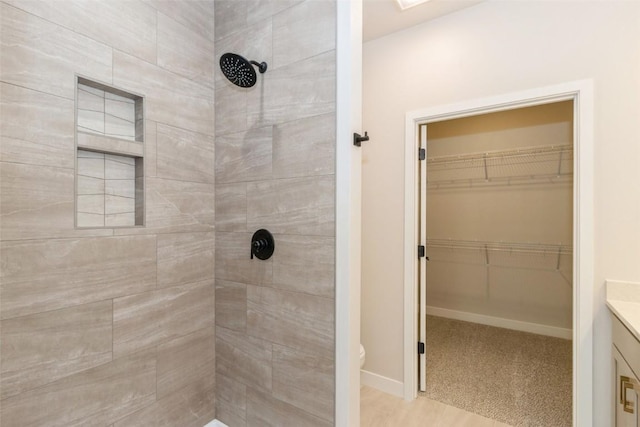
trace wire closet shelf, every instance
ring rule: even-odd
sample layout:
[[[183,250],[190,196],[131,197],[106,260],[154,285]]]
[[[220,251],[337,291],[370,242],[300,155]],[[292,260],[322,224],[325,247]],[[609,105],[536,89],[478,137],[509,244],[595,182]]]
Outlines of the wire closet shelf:
[[[507,150],[427,158],[427,187],[433,189],[498,184],[510,185],[555,182],[571,182],[573,175],[573,147],[569,145],[555,146],[552,145],[513,150]]]

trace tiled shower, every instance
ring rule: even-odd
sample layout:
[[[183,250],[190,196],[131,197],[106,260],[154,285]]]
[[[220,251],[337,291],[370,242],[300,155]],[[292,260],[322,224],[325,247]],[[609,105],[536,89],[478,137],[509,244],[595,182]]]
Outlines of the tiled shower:
[[[1,115],[0,174],[0,375],[0,423],[4,426],[203,426],[215,418],[230,426],[329,426],[334,421],[335,201],[335,0],[99,1],[1,1],[0,110]],[[237,88],[222,77],[216,62],[227,51],[269,64],[252,89]],[[270,230],[277,245],[271,260],[249,259],[251,234],[260,227]],[[114,111],[109,99],[127,104]]]

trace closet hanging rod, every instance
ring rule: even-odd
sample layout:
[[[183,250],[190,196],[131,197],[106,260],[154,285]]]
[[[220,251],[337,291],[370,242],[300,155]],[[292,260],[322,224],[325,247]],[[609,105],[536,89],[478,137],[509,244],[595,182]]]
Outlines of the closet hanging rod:
[[[523,158],[531,156],[553,154],[569,153],[573,151],[572,145],[562,145],[556,146],[552,145],[550,146],[536,146],[536,147],[511,150],[503,150],[457,155],[452,155],[433,157],[427,159],[428,165],[439,165],[463,163],[480,160],[502,159],[506,160],[510,159]]]
[[[573,250],[571,245],[555,244],[530,243],[512,242],[478,241],[443,239],[427,239],[426,244],[427,248],[459,249],[464,250],[498,251],[502,252],[539,254],[552,255],[571,255]]]

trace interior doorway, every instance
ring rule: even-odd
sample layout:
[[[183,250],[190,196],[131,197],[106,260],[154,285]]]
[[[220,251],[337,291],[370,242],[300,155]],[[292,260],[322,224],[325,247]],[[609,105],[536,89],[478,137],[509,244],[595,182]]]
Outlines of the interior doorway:
[[[423,396],[510,424],[571,425],[571,374],[573,229],[573,101],[563,101],[428,123],[419,125],[418,186],[419,190],[419,306],[418,319],[420,339],[418,384]]]
[[[415,285],[419,280],[421,259],[415,255],[420,245],[420,226],[417,214],[420,203],[420,189],[417,184],[420,171],[418,166],[420,135],[419,130],[421,125],[477,115],[566,101],[572,102],[574,118],[572,144],[574,155],[572,163],[575,177],[573,185],[573,229],[571,265],[570,273],[573,285],[571,327],[573,343],[573,425],[589,425],[591,421],[589,392],[592,380],[592,336],[588,327],[593,317],[591,305],[592,296],[587,285],[593,276],[589,267],[593,258],[592,201],[592,172],[588,166],[592,158],[592,137],[591,133],[592,109],[591,87],[589,82],[575,82],[557,86],[434,108],[408,113],[406,123],[405,186],[406,190],[405,205],[405,369],[404,384],[406,401],[416,397],[419,387],[419,355],[415,348],[420,339],[420,330],[416,321],[419,309],[426,310],[426,298],[422,298]],[[486,255],[490,249],[488,244],[484,251]]]

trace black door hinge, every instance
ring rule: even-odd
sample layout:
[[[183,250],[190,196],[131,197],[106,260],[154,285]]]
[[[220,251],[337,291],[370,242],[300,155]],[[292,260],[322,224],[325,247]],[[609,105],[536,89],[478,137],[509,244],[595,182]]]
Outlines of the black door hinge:
[[[418,354],[425,354],[425,343],[421,342],[418,342]]]
[[[422,148],[420,148],[419,151],[419,160],[425,160],[426,158],[426,149]]]
[[[425,246],[423,245],[419,245],[418,248],[418,258],[426,257],[425,256]]]

